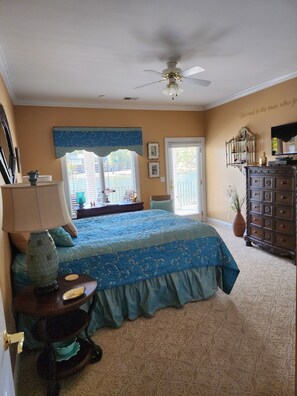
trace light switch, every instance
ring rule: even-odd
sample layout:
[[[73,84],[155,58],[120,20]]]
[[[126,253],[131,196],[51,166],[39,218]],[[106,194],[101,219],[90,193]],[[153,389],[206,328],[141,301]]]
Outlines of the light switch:
[[[164,183],[165,181],[165,177],[160,177],[160,182]]]

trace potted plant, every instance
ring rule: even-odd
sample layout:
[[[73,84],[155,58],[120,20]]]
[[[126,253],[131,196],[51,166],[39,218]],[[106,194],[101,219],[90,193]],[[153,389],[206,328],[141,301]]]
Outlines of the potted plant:
[[[241,209],[243,204],[244,204],[246,197],[240,198],[236,188],[231,186],[227,189],[227,194],[229,198],[230,205],[232,210],[236,212],[236,214],[233,223],[233,231],[235,236],[242,237],[244,233],[245,229],[245,220],[241,213]]]

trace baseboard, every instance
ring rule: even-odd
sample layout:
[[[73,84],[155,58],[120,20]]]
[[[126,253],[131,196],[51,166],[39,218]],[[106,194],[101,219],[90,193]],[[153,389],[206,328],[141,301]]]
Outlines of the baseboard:
[[[232,223],[230,223],[220,220],[213,218],[207,217],[206,220],[206,222],[213,225],[224,226],[231,228],[232,227]]]

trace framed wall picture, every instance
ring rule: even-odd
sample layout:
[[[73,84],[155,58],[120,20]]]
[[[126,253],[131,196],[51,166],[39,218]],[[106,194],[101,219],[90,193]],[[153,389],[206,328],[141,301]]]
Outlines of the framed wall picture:
[[[17,167],[17,171],[20,173],[22,169],[21,166],[20,151],[18,147],[15,148],[15,152]]]
[[[159,149],[159,143],[155,143],[150,142],[152,143],[148,143],[148,159],[159,159],[160,154]]]
[[[156,178],[160,177],[160,166],[159,162],[149,162],[148,166],[149,168],[149,178]]]

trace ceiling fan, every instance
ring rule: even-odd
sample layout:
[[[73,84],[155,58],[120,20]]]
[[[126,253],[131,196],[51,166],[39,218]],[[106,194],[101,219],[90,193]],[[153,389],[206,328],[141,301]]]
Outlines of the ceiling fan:
[[[167,61],[167,68],[160,72],[153,70],[144,70],[145,72],[149,72],[157,74],[163,77],[159,80],[149,83],[135,87],[137,89],[160,82],[164,82],[168,83],[162,92],[163,94],[169,96],[173,99],[179,94],[183,92],[183,90],[178,84],[178,82],[188,81],[197,85],[203,86],[207,87],[211,82],[211,81],[193,78],[189,77],[195,74],[205,71],[202,67],[196,66],[183,70],[177,67],[177,61]]]

